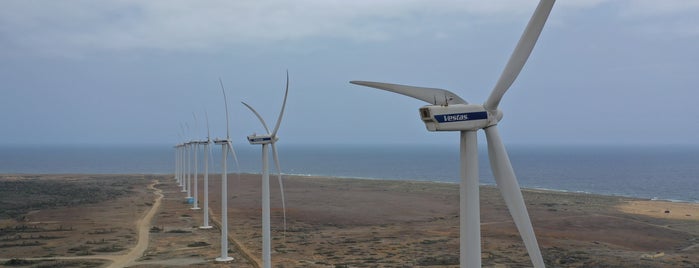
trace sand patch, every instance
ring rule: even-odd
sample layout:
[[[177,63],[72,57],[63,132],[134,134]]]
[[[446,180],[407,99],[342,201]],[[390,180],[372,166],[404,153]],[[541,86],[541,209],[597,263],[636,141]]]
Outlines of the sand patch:
[[[699,220],[699,204],[693,203],[688,203],[652,200],[637,200],[631,201],[624,202],[617,206],[620,211],[626,213],[648,216],[656,218],[683,220]]]

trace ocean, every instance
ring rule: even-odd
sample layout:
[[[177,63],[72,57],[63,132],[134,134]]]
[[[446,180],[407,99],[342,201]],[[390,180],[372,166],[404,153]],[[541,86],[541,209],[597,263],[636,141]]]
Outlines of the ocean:
[[[614,195],[687,202],[699,202],[699,146],[537,146],[509,145],[507,147],[515,172],[522,187],[527,188]],[[430,181],[459,183],[459,145],[285,145],[279,143],[279,152],[283,174],[328,176],[351,178]],[[172,174],[174,170],[174,149],[170,146],[0,146],[0,174],[23,174]],[[235,145],[240,164],[240,171],[246,173],[260,173],[260,147],[246,144]],[[490,185],[494,184],[488,161],[485,144],[480,149],[480,165],[481,183]],[[213,157],[212,172],[220,173],[220,146],[214,146],[212,152]],[[229,165],[230,172],[238,172],[232,160]],[[198,156],[199,160],[203,160],[203,150]],[[270,159],[270,167],[275,168]]]

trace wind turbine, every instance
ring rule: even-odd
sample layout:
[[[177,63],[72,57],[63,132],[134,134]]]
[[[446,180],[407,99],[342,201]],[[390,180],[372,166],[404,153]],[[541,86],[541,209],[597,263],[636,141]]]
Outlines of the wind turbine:
[[[408,96],[431,103],[418,109],[420,116],[429,131],[460,131],[461,182],[460,187],[460,259],[461,267],[481,267],[481,249],[480,226],[477,130],[484,129],[488,145],[488,153],[493,175],[511,215],[523,240],[534,267],[544,267],[544,263],[522,195],[508,156],[497,129],[497,125],[503,116],[498,106],[504,94],[512,84],[522,69],[533,49],[554,4],[555,0],[541,0],[535,10],[504,70],[485,103],[481,104],[470,104],[452,92],[442,89],[420,87],[364,81],[351,81],[350,83],[376,88]]]
[[[229,148],[235,161],[236,165],[239,170],[239,165],[236,154],[234,150],[230,139],[229,122],[229,117],[227,99],[222,81],[219,77],[219,80],[223,94],[226,114],[226,130],[227,132],[226,139],[217,139],[213,142],[222,145],[222,156],[221,201],[221,244],[221,256],[215,259],[220,262],[230,261],[234,259],[228,256],[228,235],[227,196],[227,160],[228,150]]]
[[[253,112],[260,121],[267,133],[261,135],[255,134],[247,136],[248,141],[252,144],[258,144],[262,145],[262,227],[262,248],[263,268],[271,268],[271,238],[270,215],[270,199],[269,178],[268,155],[268,145],[271,145],[274,160],[278,173],[278,178],[281,194],[284,217],[284,228],[286,231],[286,217],[284,195],[281,173],[277,151],[275,143],[279,139],[276,135],[281,123],[288,95],[289,81],[288,71],[287,70],[286,84],[286,88],[282,107],[275,127],[271,134],[264,120],[257,111],[245,102],[241,102]]]
[[[205,158],[204,159],[205,166],[204,169],[204,209],[203,224],[198,228],[203,229],[209,229],[213,228],[209,223],[209,200],[208,189],[209,191],[208,182],[208,172],[209,156],[211,153],[211,149],[210,145],[212,141],[210,137],[210,130],[209,125],[208,114],[205,110],[205,114],[207,123],[207,140],[203,141]]]

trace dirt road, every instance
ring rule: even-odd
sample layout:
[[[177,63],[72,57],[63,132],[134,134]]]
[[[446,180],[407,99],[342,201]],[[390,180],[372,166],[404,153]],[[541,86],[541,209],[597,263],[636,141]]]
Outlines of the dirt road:
[[[148,186],[148,189],[153,190],[157,197],[151,208],[144,217],[138,220],[136,224],[138,231],[138,242],[135,247],[130,250],[126,255],[116,256],[113,262],[109,267],[125,267],[132,263],[143,255],[148,246],[150,226],[153,218],[160,206],[163,195],[161,190],[154,187],[158,182],[156,179],[153,183]]]

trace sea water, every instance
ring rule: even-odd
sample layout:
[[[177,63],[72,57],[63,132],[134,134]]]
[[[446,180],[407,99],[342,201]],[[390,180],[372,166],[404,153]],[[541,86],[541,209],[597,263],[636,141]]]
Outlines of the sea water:
[[[699,146],[521,146],[511,145],[507,148],[515,172],[522,187],[553,190],[692,202],[699,202]],[[279,150],[282,172],[286,174],[328,176],[352,178],[431,181],[459,183],[459,145],[284,145],[280,143]],[[170,174],[174,172],[175,154],[172,146],[8,146],[0,147],[0,173],[47,174],[53,173],[114,174]],[[232,160],[228,164],[230,172],[260,173],[261,163],[260,146],[235,145],[240,166],[238,170]],[[489,165],[486,146],[480,146],[479,161],[479,171],[482,184],[495,184]],[[216,144],[209,155],[212,160],[211,172],[220,173],[221,149]],[[202,149],[198,154],[198,160],[202,161],[205,153]],[[270,166],[274,172],[274,165],[270,157]],[[203,163],[199,169],[203,171]]]

